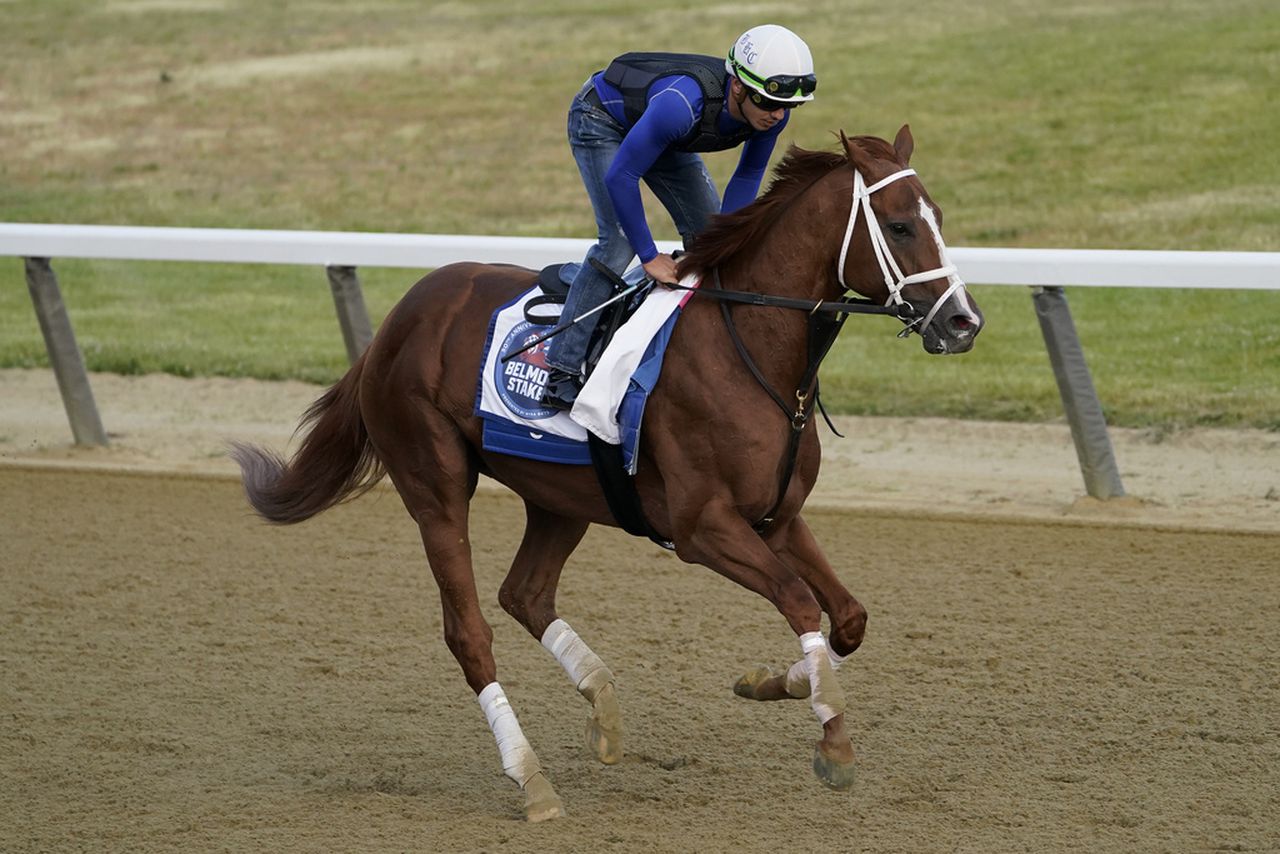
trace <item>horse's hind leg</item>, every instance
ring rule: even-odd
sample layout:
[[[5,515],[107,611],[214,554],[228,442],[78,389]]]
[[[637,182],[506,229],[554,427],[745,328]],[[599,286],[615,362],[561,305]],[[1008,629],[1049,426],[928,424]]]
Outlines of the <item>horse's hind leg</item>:
[[[582,695],[592,704],[592,714],[587,726],[587,745],[604,764],[614,764],[622,758],[622,723],[612,673],[567,623],[556,615],[555,597],[559,579],[564,563],[585,534],[589,523],[557,515],[526,501],[527,523],[523,540],[499,594],[500,604],[554,655]]]
[[[474,577],[468,528],[469,502],[478,475],[460,434],[436,409],[424,405],[418,410],[420,435],[415,443],[387,442],[379,452],[411,516],[417,521],[429,564],[440,591],[446,644],[460,665],[470,688],[475,692],[497,742],[504,771],[525,792],[525,813],[528,821],[538,821],[563,815],[563,807],[520,727],[496,675],[496,665],[492,652],[492,631],[481,613]],[[375,443],[379,437],[371,430]]]

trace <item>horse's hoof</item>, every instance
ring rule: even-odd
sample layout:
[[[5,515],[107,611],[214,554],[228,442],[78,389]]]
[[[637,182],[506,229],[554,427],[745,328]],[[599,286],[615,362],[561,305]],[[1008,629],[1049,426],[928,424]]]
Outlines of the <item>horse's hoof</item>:
[[[595,719],[588,721],[587,732],[588,748],[593,751],[602,764],[611,765],[618,763],[623,758],[622,731],[605,729]]]
[[[534,823],[565,816],[563,804],[543,772],[537,772],[524,784],[525,800],[524,808],[527,821]]]
[[[829,757],[824,753],[820,741],[815,748],[813,763],[813,770],[817,778],[824,786],[837,791],[849,791],[855,783],[855,762],[851,761],[847,763],[839,762]]]
[[[616,764],[623,758],[623,734],[620,710],[612,682],[602,687],[593,702],[593,713],[587,724],[586,737],[588,749],[593,751],[601,763],[608,765]]]
[[[766,665],[760,664],[739,678],[733,686],[734,693],[739,696],[750,699],[757,699],[756,692],[761,684],[774,676],[772,669]]]

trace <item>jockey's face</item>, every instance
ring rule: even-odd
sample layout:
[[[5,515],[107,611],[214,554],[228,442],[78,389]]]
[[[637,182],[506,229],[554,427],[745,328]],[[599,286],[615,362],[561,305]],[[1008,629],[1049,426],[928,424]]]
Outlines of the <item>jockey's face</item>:
[[[786,114],[786,108],[771,104],[775,109],[759,106],[749,96],[748,88],[734,78],[731,82],[730,97],[730,112],[733,117],[750,125],[754,130],[765,131],[782,121]]]

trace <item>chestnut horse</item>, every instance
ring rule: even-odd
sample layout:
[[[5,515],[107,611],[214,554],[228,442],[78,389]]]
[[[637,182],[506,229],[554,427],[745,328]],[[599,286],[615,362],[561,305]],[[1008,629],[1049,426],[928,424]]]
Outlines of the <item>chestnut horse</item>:
[[[561,569],[592,523],[616,525],[592,467],[541,462],[484,451],[474,406],[490,315],[534,284],[536,272],[512,266],[459,263],[436,270],[418,282],[389,314],[366,352],[303,416],[311,429],[289,463],[270,451],[238,444],[233,449],[251,506],[271,523],[294,524],[367,490],[387,473],[416,523],[443,603],[445,641],[477,695],[499,746],[504,770],[524,790],[526,818],[535,821],[563,814],[562,805],[497,681],[491,631],[479,606],[468,533],[469,502],[483,473],[524,498],[527,520],[523,540],[498,595],[500,604],[555,656],[591,706],[587,743],[603,763],[619,761],[623,726],[611,672],[556,611],[556,591]],[[735,306],[731,313],[704,295],[689,300],[671,337],[661,378],[647,403],[635,485],[645,518],[685,561],[703,564],[772,602],[801,641],[801,655],[786,673],[753,672],[737,681],[735,693],[754,699],[809,698],[823,730],[812,761],[817,778],[834,789],[852,787],[854,754],[843,714],[845,705],[835,668],[862,643],[867,613],[841,582],[799,513],[818,476],[821,451],[816,428],[803,429],[814,391],[806,312],[767,306]],[[947,260],[940,232],[941,215],[908,164],[914,143],[905,125],[891,145],[876,137],[841,138],[842,153],[789,150],[764,196],[736,213],[717,217],[678,264],[681,274],[708,274],[740,292],[834,302],[850,289],[877,302],[904,308],[906,332],[919,332],[929,353],[970,350],[983,319]],[[776,389],[794,392],[794,416]],[[829,638],[820,633],[823,612],[829,616]]]

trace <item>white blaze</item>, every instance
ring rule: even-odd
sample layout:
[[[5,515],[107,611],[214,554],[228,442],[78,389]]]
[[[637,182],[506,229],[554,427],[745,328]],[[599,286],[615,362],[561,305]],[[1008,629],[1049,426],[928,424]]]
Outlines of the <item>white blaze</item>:
[[[943,267],[952,267],[946,247],[933,209],[922,196],[919,200],[919,208],[921,217],[927,224],[933,236],[939,252],[940,262]],[[975,331],[981,322],[977,315],[971,310],[967,296],[959,301],[961,308],[975,326]],[[948,276],[948,280],[953,289],[955,294],[964,294],[964,286],[956,274],[952,273]],[[941,300],[930,313],[930,320],[941,304]]]

